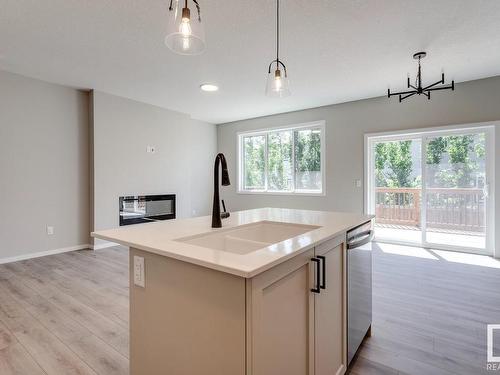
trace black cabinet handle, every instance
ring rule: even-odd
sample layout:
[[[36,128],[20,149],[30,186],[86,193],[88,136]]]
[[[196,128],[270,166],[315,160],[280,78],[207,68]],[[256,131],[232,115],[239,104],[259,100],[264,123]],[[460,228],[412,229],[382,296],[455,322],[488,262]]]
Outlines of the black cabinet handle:
[[[319,294],[321,290],[320,289],[320,283],[321,285],[320,276],[320,260],[317,258],[312,258],[311,261],[315,263],[316,263],[316,287],[311,289],[311,292]]]
[[[318,286],[322,289],[326,289],[326,260],[325,256],[318,256],[316,257],[322,261],[322,275],[321,282]]]

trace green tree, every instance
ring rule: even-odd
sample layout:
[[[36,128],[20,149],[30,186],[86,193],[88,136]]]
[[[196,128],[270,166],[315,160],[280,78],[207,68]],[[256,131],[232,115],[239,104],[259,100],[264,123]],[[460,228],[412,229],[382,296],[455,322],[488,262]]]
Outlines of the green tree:
[[[244,155],[245,187],[251,189],[260,189],[264,188],[265,182],[264,178],[265,156],[265,140],[264,136],[251,136],[243,138],[244,148]]]
[[[394,187],[412,187],[418,185],[418,179],[411,177],[413,173],[413,163],[411,151],[412,140],[407,141],[387,142],[379,143],[375,145],[375,169],[377,181],[377,186]]]
[[[300,172],[309,171],[320,171],[321,163],[321,157],[320,153],[321,151],[320,136],[319,132],[316,132],[309,130],[294,132],[295,142],[296,170]]]
[[[485,154],[485,135],[482,133],[478,135],[448,136],[435,138],[428,142],[426,161],[431,185],[442,187],[456,188],[459,187],[472,187],[476,183],[475,178],[479,169],[478,161],[484,160]]]
[[[268,151],[268,184],[270,189],[275,190],[291,190],[291,184],[292,152],[291,131],[282,132],[271,133],[267,135]]]
[[[427,147],[426,164],[438,164],[441,162],[444,151],[445,152],[447,145],[444,137],[437,137],[428,142]]]
[[[295,147],[294,151],[295,155],[295,164],[294,166],[296,174],[296,188],[313,189],[317,189],[321,187],[321,139],[319,130],[311,130],[297,130],[293,132],[294,142]]]

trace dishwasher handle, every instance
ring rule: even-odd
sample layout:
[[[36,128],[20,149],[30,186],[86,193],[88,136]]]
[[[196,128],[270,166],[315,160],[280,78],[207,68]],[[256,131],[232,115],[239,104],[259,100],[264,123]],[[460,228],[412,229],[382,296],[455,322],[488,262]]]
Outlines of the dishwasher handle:
[[[347,244],[347,250],[356,248],[364,245],[372,241],[374,236],[374,232],[373,230],[370,230],[363,232],[350,239],[349,240]]]

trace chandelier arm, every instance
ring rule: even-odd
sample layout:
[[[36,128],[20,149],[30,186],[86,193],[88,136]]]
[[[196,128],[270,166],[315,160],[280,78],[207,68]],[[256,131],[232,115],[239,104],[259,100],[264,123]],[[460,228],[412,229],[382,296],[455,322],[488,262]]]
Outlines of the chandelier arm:
[[[454,90],[454,83],[452,83],[452,84],[444,86],[438,87],[434,87],[427,89],[424,90],[428,92],[432,91],[445,90],[450,89]]]
[[[416,87],[411,84],[410,83],[410,78],[408,75],[407,80],[407,86],[408,88],[412,88],[416,90],[418,90],[417,87]]]
[[[423,88],[424,91],[434,87],[435,86],[439,84],[442,84],[442,81],[438,81],[434,83]]]
[[[404,96],[400,95],[399,96],[399,102],[401,102],[406,99],[416,94],[417,94],[417,92],[413,92],[409,94]]]
[[[414,90],[409,90],[411,91],[405,91],[390,93],[389,91],[388,94],[389,96],[404,95],[411,94],[415,94],[418,92]]]

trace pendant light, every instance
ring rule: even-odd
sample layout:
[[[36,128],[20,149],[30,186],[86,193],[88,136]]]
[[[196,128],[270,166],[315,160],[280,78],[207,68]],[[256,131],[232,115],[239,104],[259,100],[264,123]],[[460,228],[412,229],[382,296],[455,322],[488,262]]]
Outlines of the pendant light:
[[[266,95],[270,97],[288,97],[291,93],[289,86],[287,70],[285,65],[279,58],[279,0],[276,0],[276,14],[277,18],[276,25],[276,59],[272,61],[269,65],[267,82],[266,89]]]
[[[198,0],[191,0],[193,11],[192,13],[187,0],[170,0],[168,30],[165,39],[165,43],[173,52],[183,55],[196,55],[202,53],[205,48],[205,38],[203,25],[201,17],[201,10]]]

